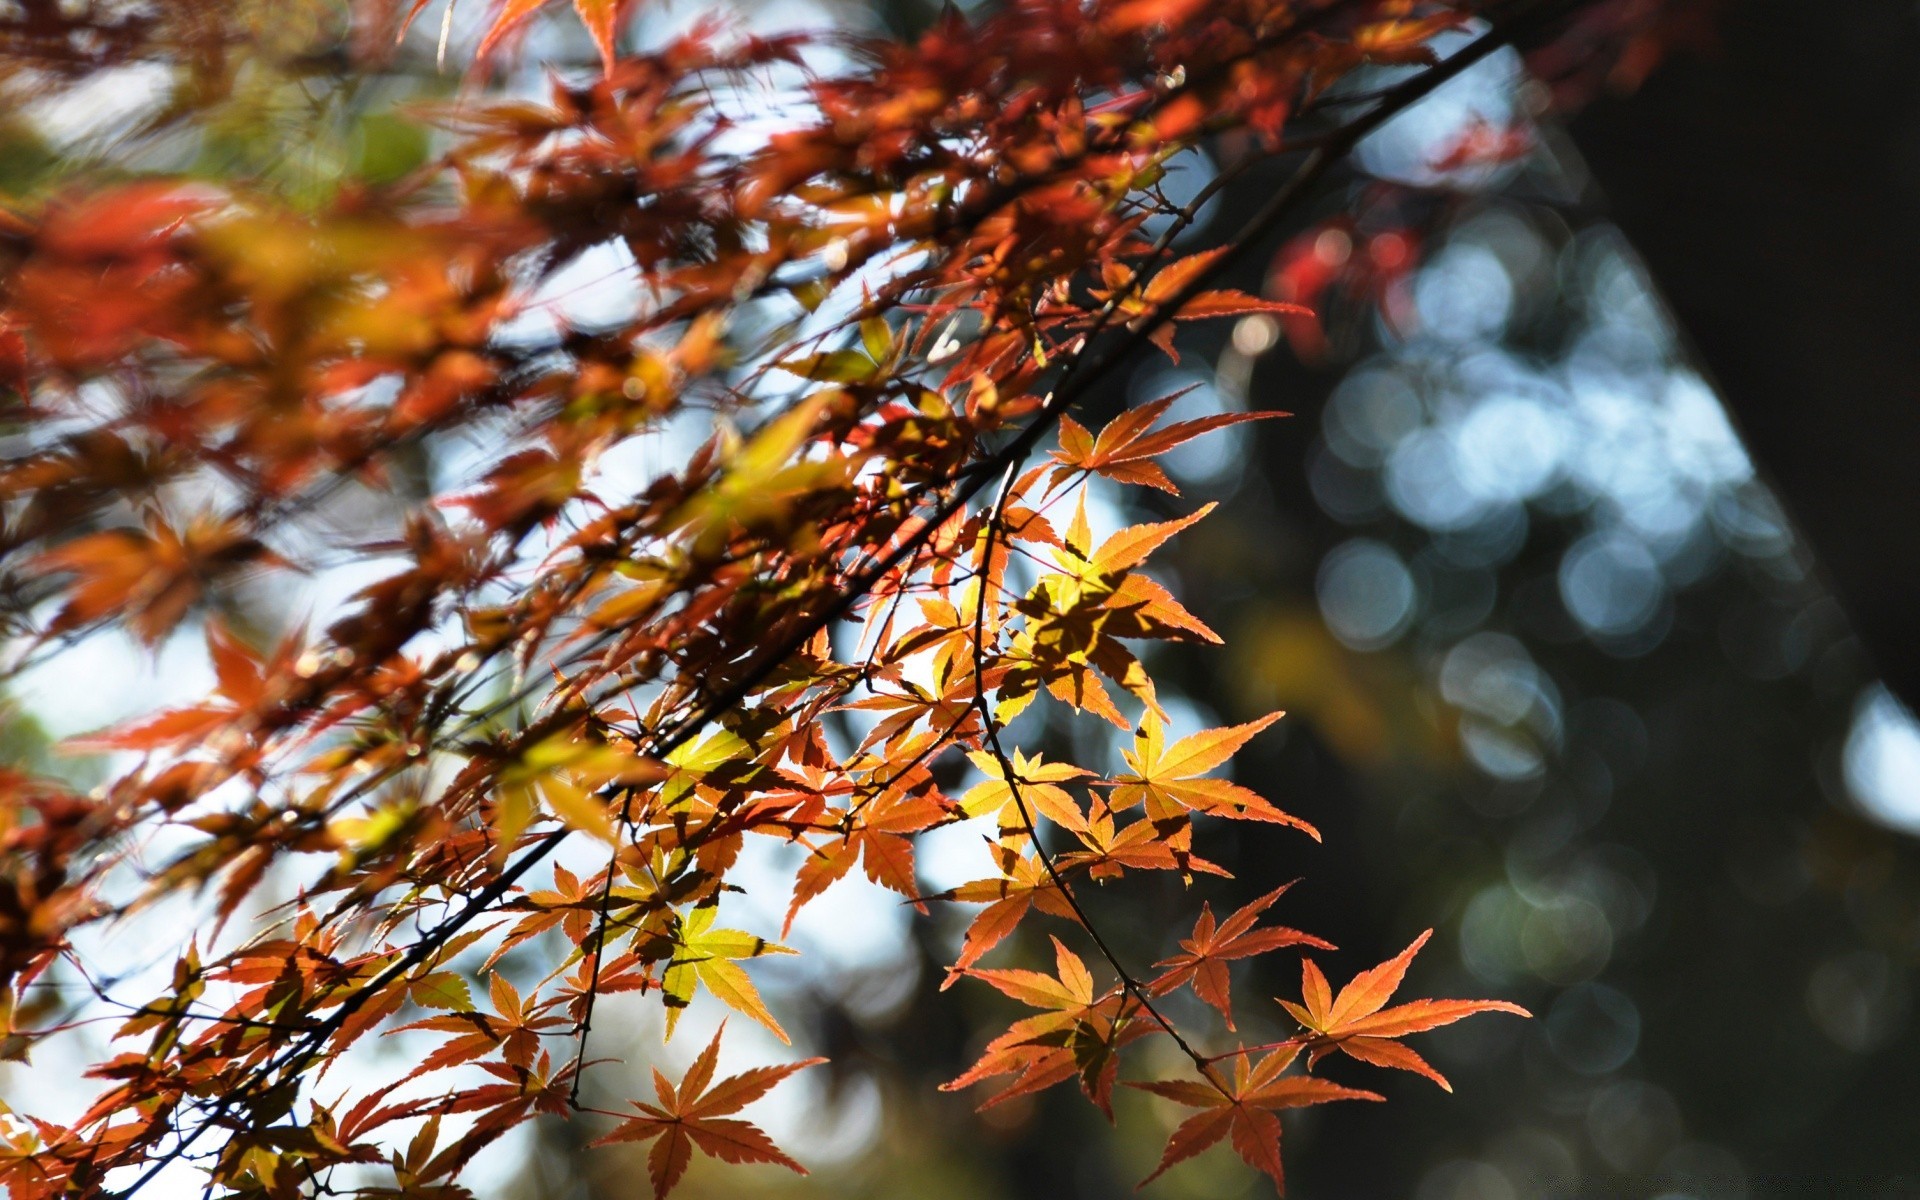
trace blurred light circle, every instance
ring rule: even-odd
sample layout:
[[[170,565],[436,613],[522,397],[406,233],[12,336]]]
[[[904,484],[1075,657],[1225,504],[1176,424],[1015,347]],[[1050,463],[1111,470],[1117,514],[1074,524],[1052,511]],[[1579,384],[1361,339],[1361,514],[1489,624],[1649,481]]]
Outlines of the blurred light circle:
[[[1439,429],[1425,428],[1408,436],[1393,449],[1386,462],[1386,491],[1395,509],[1415,523],[1431,531],[1457,530],[1479,523],[1489,507],[1485,500],[1468,489],[1462,479],[1453,439]]]
[[[1492,985],[1506,985],[1518,979],[1524,970],[1519,951],[1520,926],[1527,906],[1508,886],[1497,884],[1483,889],[1469,902],[1461,920],[1460,937],[1462,963],[1477,977]]]
[[[1857,702],[1842,754],[1843,774],[1848,790],[1859,807],[1880,823],[1911,833],[1920,833],[1920,726],[1909,711],[1883,685],[1876,684],[1864,691]]]
[[[1355,466],[1329,450],[1324,442],[1318,442],[1310,449],[1307,467],[1308,484],[1316,501],[1326,513],[1342,523],[1355,524],[1371,520],[1381,515],[1385,502],[1377,472]]]
[[[1415,1195],[1415,1200],[1517,1200],[1517,1193],[1504,1173],[1488,1163],[1468,1160],[1461,1160],[1441,1164],[1428,1172],[1423,1178]]]
[[[1597,905],[1605,913],[1611,927],[1617,932],[1633,931],[1643,926],[1651,914],[1657,890],[1657,876],[1645,857],[1625,845],[1602,845],[1585,850],[1557,876],[1555,881],[1562,891],[1578,895]]]
[[[1835,1044],[1856,1053],[1865,1053],[1889,1042],[1903,1032],[1907,1024],[1908,994],[1901,971],[1884,955],[1868,951],[1857,951],[1833,957],[1819,965],[1810,977],[1806,998],[1808,1011],[1816,1026]]]
[[[1520,642],[1505,634],[1483,632],[1468,637],[1452,648],[1442,662],[1439,679],[1442,696],[1454,706],[1475,712],[1501,724],[1517,724],[1543,697],[1543,678]]]
[[[1352,236],[1340,228],[1326,228],[1315,237],[1313,244],[1313,253],[1322,262],[1331,268],[1343,267],[1351,258],[1353,250]]]
[[[1376,650],[1394,642],[1411,625],[1417,596],[1414,579],[1406,565],[1392,549],[1372,539],[1353,539],[1336,548],[1322,561],[1316,586],[1320,609],[1331,632],[1343,643],[1357,650]]]
[[[1690,371],[1677,371],[1670,375],[1662,396],[1670,460],[1681,474],[1704,485],[1721,486],[1743,483],[1753,476],[1752,464],[1719,399],[1705,382]]]
[[[1639,541],[1615,533],[1592,534],[1571,546],[1562,559],[1559,574],[1561,596],[1569,614],[1594,635],[1618,637],[1630,634],[1647,624],[1658,611],[1666,588],[1656,560]]]
[[[1662,564],[1662,573],[1670,588],[1677,591],[1689,588],[1713,575],[1726,561],[1725,546],[1716,535],[1709,521],[1702,519],[1694,524],[1680,540],[1663,542],[1654,549]],[[1704,518],[1711,497],[1703,497],[1702,514]]]
[[[1544,772],[1544,757],[1531,739],[1520,733],[1468,717],[1461,722],[1459,734],[1466,755],[1480,770],[1497,779],[1514,782],[1537,778]]]
[[[1529,913],[1520,929],[1520,949],[1530,971],[1550,983],[1566,985],[1587,981],[1603,970],[1612,955],[1613,933],[1605,915],[1597,906],[1583,899],[1566,897]]]
[[[1653,478],[1665,475],[1658,413],[1637,380],[1624,374],[1612,363],[1573,363],[1566,368],[1571,417],[1582,427],[1568,462],[1577,479],[1597,494],[1614,495],[1633,486],[1634,476]]]
[[[1565,1138],[1540,1128],[1518,1127],[1501,1134],[1489,1147],[1486,1159],[1497,1165],[1524,1197],[1572,1196],[1578,1192],[1581,1176],[1578,1159]]]
[[[1324,420],[1324,435],[1330,448],[1345,461],[1357,466],[1374,466],[1409,434],[1423,425],[1425,419],[1423,403],[1409,381],[1397,372],[1380,368],[1361,368],[1349,374],[1337,387],[1329,401]]]
[[[1646,1171],[1680,1140],[1681,1113],[1670,1095],[1658,1086],[1638,1081],[1625,1081],[1600,1089],[1589,1103],[1586,1122],[1589,1139],[1604,1161],[1618,1172]]]
[[[1517,396],[1496,397],[1476,406],[1459,424],[1456,434],[1456,451],[1462,481],[1468,489],[1491,501],[1514,503],[1529,499],[1550,486],[1558,475],[1567,438],[1566,421],[1537,401]]]
[[[1445,170],[1438,169],[1458,142],[1477,126],[1505,129],[1515,120],[1515,93],[1523,75],[1520,57],[1510,49],[1501,49],[1465,70],[1364,138],[1354,152],[1363,169],[1376,176],[1425,187],[1443,183],[1464,188],[1480,187],[1519,168],[1515,163],[1470,162]],[[1448,55],[1474,35],[1463,30],[1441,34],[1431,43],[1439,54]]]
[[[1373,236],[1368,242],[1368,254],[1374,265],[1384,271],[1391,272],[1396,271],[1406,265],[1413,255],[1413,246],[1411,240],[1400,233],[1389,231]]]
[[[1784,514],[1770,494],[1758,486],[1747,486],[1718,494],[1710,507],[1710,516],[1715,528],[1728,545],[1738,552],[1753,558],[1771,558],[1787,553],[1791,545],[1791,537]]]
[[[1602,984],[1592,983],[1570,988],[1555,1001],[1546,1018],[1547,1037],[1556,1056],[1571,1069],[1586,1076],[1606,1075],[1620,1068],[1630,1060],[1638,1047],[1641,1031],[1641,1016],[1633,1001],[1622,992]]]
[[[1256,313],[1241,318],[1235,325],[1231,337],[1233,347],[1240,353],[1249,357],[1257,356],[1271,349],[1278,343],[1281,331],[1278,323],[1270,314]]]
[[[1480,627],[1492,613],[1498,597],[1497,583],[1492,571],[1476,568],[1459,568],[1443,559],[1434,547],[1421,550],[1412,563],[1423,602],[1423,630],[1429,635],[1439,637],[1457,636]]]
[[[1557,263],[1557,253],[1546,241],[1535,218],[1519,209],[1505,206],[1487,209],[1465,221],[1460,227],[1460,233],[1485,246],[1499,256],[1523,293],[1537,292],[1553,286],[1549,273]]]
[[[1604,332],[1637,336],[1648,343],[1644,353],[1649,359],[1663,356],[1673,336],[1673,329],[1645,271],[1616,229],[1609,231],[1591,264],[1587,299],[1590,312]]]
[[[1514,285],[1499,257],[1484,247],[1472,244],[1451,245],[1418,274],[1414,286],[1414,301],[1423,330],[1446,341],[1462,342],[1491,337],[1505,330],[1514,304]]]
[[[1675,478],[1669,476],[1650,481],[1650,485],[1618,498],[1626,525],[1665,557],[1684,548],[1705,514],[1707,498],[1698,488],[1677,486]]]
[[[1508,563],[1524,549],[1530,528],[1527,506],[1513,502],[1485,508],[1475,523],[1456,529],[1437,531],[1433,538],[1433,549],[1448,562],[1459,567],[1493,567]]]

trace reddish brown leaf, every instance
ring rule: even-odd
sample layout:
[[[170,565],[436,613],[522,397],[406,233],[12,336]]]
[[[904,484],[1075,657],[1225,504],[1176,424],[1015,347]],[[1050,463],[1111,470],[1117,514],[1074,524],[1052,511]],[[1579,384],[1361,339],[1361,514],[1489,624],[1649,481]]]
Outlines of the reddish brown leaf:
[[[711,1085],[725,1022],[708,1045],[701,1051],[676,1088],[656,1069],[652,1075],[658,1103],[631,1102],[641,1115],[627,1119],[593,1144],[655,1141],[649,1153],[649,1172],[655,1195],[664,1198],[675,1187],[697,1150],[730,1163],[773,1163],[804,1175],[805,1169],[779,1149],[757,1126],[743,1120],[725,1119],[798,1071],[826,1060],[818,1058],[749,1070]]]
[[[1216,1070],[1206,1082],[1191,1080],[1154,1081],[1128,1084],[1203,1111],[1186,1120],[1171,1136],[1158,1166],[1141,1184],[1150,1182],[1173,1166],[1230,1137],[1233,1148],[1242,1160],[1272,1179],[1277,1189],[1284,1193],[1284,1175],[1280,1150],[1281,1128],[1275,1112],[1343,1100],[1384,1100],[1380,1095],[1304,1075],[1282,1074],[1298,1055],[1298,1046],[1281,1046],[1251,1065],[1248,1055],[1236,1056],[1231,1079],[1221,1078]]]

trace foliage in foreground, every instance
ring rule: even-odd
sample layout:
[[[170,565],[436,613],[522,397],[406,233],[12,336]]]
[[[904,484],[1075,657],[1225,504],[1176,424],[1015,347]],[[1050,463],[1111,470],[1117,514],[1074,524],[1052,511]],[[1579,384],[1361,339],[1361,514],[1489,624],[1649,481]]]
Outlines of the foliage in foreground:
[[[749,835],[805,846],[787,918],[854,869],[913,902],[980,905],[947,982],[982,981],[1029,1008],[951,1088],[1000,1081],[988,1104],[1071,1081],[1105,1112],[1136,1046],[1166,1038],[1186,1060],[1182,1075],[1125,1081],[1187,1108],[1160,1170],[1222,1141],[1280,1184],[1279,1109],[1380,1096],[1311,1073],[1331,1053],[1445,1080],[1400,1038],[1507,1003],[1426,999],[1387,1008],[1419,944],[1334,991],[1309,959],[1290,1039],[1248,1048],[1173,1022],[1163,998],[1187,988],[1233,1028],[1232,961],[1326,942],[1263,920],[1279,890],[1221,919],[1205,903],[1179,954],[1140,974],[1107,950],[1087,888],[1145,871],[1217,876],[1193,836],[1203,819],[1313,827],[1216,771],[1280,715],[1174,739],[1138,645],[1220,639],[1144,570],[1155,550],[1206,513],[1095,535],[1085,497],[1090,477],[1175,493],[1155,458],[1242,415],[1167,422],[1168,398],[1085,429],[1067,411],[1140,348],[1174,352],[1174,322],[1299,310],[1209,282],[1234,253],[1272,230],[1361,135],[1500,45],[1541,36],[1578,4],[1263,0],[1027,0],[975,24],[952,15],[915,43],[837,43],[855,64],[838,75],[803,72],[810,43],[698,29],[645,54],[614,53],[615,5],[582,3],[605,77],[553,85],[548,102],[472,102],[442,114],[450,148],[431,170],[299,210],[263,187],[158,179],[80,186],[0,225],[0,393],[7,401],[5,592],[23,663],[114,627],[154,646],[198,619],[219,681],[213,696],[88,738],[123,768],[94,793],[8,770],[0,961],[14,1054],[105,1009],[120,1017],[97,1102],[69,1123],[8,1115],[0,1174],[16,1197],[132,1191],[179,1163],[234,1195],[451,1195],[473,1154],[531,1116],[576,1111],[597,999],[620,992],[658,998],[667,1030],[702,994],[786,1038],[742,964],[785,948],[727,923],[733,869]],[[649,1142],[654,1190],[668,1192],[695,1155],[801,1167],[736,1112],[808,1062],[761,1066],[715,1083],[718,1035],[677,1084],[661,1076],[601,1140]],[[1206,196],[1176,207],[1158,189],[1170,161],[1207,138],[1232,134],[1246,163],[1293,155],[1299,170],[1247,230],[1205,254],[1169,253]],[[262,579],[364,559],[391,565],[328,627],[245,638],[221,614]],[[393,538],[371,542],[318,518],[345,487],[401,490],[421,450],[465,437],[504,447],[476,479],[430,489]],[[93,934],[196,896],[207,900],[160,996],[136,1002],[96,970]],[[543,285],[586,250],[614,242],[631,257],[635,312],[602,327],[529,326]],[[1007,726],[1034,705],[1058,705],[1133,733],[1125,771],[1111,776],[1016,746]],[[990,817],[982,879],[934,896],[915,882],[915,834]],[[437,1034],[438,1046],[408,1075],[344,1096],[325,1069],[376,1033]],[[1036,912],[1057,921],[1053,973],[979,965]],[[635,486],[612,468],[694,415],[715,433]],[[1374,65],[1426,65],[1366,105],[1332,102],[1347,75]],[[753,141],[744,109],[767,86],[810,115]],[[1427,43],[1479,14],[1491,24],[1439,66]],[[547,955],[545,977],[518,989],[496,965],[529,949]],[[598,843],[605,866],[584,876],[552,860],[571,841]],[[61,1012],[41,984],[81,980],[88,1003]],[[539,4],[509,3],[494,30],[509,32]]]

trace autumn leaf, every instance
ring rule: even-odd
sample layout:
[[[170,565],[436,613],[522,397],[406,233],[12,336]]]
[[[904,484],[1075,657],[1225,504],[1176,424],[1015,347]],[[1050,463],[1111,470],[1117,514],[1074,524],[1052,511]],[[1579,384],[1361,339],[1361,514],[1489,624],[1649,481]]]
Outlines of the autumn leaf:
[[[1085,566],[1077,571],[1083,578],[1089,573],[1100,576],[1113,576],[1137,566],[1173,537],[1208,516],[1218,505],[1210,502],[1187,516],[1172,521],[1147,523],[1133,526],[1115,532],[1089,553],[1083,551]],[[1084,522],[1084,508],[1078,520]],[[1069,544],[1075,541],[1070,533]]]
[[[656,1067],[652,1073],[657,1103],[631,1102],[641,1115],[627,1119],[593,1145],[654,1142],[648,1157],[650,1178],[655,1196],[664,1200],[684,1174],[696,1150],[727,1163],[771,1163],[805,1176],[806,1170],[778,1148],[759,1126],[730,1117],[798,1071],[827,1061],[816,1057],[792,1063],[754,1068],[712,1084],[724,1022],[675,1087]]]
[[[421,1060],[404,1080],[486,1058],[497,1052],[505,1063],[523,1070],[531,1068],[538,1058],[541,1036],[566,1026],[563,1018],[542,1013],[498,970],[489,975],[489,997],[496,1012],[491,1015],[471,1011],[471,997],[463,980],[448,973],[435,973],[407,986],[406,995],[423,1007],[452,1011],[395,1028],[392,1032],[427,1031],[453,1035]]]
[[[1164,303],[1172,299],[1203,276],[1227,253],[1227,247],[1216,247],[1174,260],[1154,274],[1144,290],[1145,299],[1152,304]]]
[[[1178,320],[1191,320],[1257,314],[1269,314],[1300,317],[1310,317],[1315,315],[1311,308],[1297,303],[1269,300],[1235,290],[1221,289],[1200,292],[1183,304],[1175,315]]]
[[[451,972],[436,972],[418,978],[411,983],[409,991],[410,998],[422,1007],[460,1012],[472,1010],[473,1004],[470,989],[465,979]]]
[[[163,712],[110,730],[72,739],[66,745],[81,751],[105,749],[153,750],[202,738],[247,713],[266,698],[268,691],[268,663],[242,642],[224,622],[215,618],[206,623],[207,650],[215,672],[217,701]],[[284,642],[271,665],[284,671],[302,637],[297,633]]]
[[[1156,25],[1174,27],[1203,7],[1204,0],[1126,0],[1108,11],[1107,27],[1118,33],[1128,33]]]
[[[1028,970],[968,970],[964,973],[1041,1012],[1014,1023],[1010,1029],[989,1042],[981,1058],[965,1072],[940,1087],[953,1092],[997,1076],[1015,1075],[1013,1082],[981,1104],[982,1110],[1077,1077],[1085,1094],[1112,1120],[1111,1095],[1117,1072],[1119,1048],[1159,1027],[1129,1006],[1126,994],[1119,987],[1096,993],[1094,981],[1083,960],[1055,937],[1056,975]]]
[[[1058,466],[1051,475],[1050,486],[1057,487],[1077,471],[1089,471],[1119,482],[1146,486],[1177,495],[1178,490],[1155,459],[1205,433],[1250,421],[1289,415],[1281,412],[1219,413],[1180,422],[1155,430],[1150,428],[1185,391],[1126,410],[1103,427],[1097,439],[1070,416],[1063,416],[1059,425],[1059,449],[1049,452]]]
[[[989,751],[970,751],[969,758],[988,778],[966,791],[958,803],[967,818],[998,813],[1001,830],[1015,834],[1030,832],[1028,822],[1043,816],[1071,830],[1086,830],[1086,818],[1079,803],[1059,783],[1090,776],[1090,771],[1066,763],[1044,763],[1038,754],[1030,759],[1017,749],[1006,763]]]
[[[972,965],[1012,933],[1034,907],[1053,916],[1076,920],[1075,914],[1042,861],[1018,847],[1001,843],[991,848],[1002,875],[973,881],[928,898],[986,904],[965,933],[961,952],[942,985],[942,991],[951,986]]]
[[[531,891],[521,898],[519,906],[533,910],[512,926],[483,964],[483,969],[490,970],[498,960],[515,947],[549,929],[560,927],[569,941],[576,945],[586,942],[592,929],[594,912],[598,909],[599,888],[592,886],[593,880],[581,878],[557,863],[553,870],[555,888]]]
[[[495,857],[504,859],[543,806],[567,826],[610,843],[616,838],[614,817],[597,791],[614,782],[633,784],[658,780],[667,774],[666,769],[607,743],[559,732],[528,748],[500,775],[494,811]]]
[[[573,0],[575,10],[600,53],[606,74],[611,74],[614,68],[616,52],[615,43],[616,25],[621,10],[625,5],[623,0]]]
[[[841,837],[810,853],[808,861],[796,873],[795,888],[783,929],[783,937],[802,906],[847,874],[857,859],[864,862],[865,875],[872,881],[910,898],[917,896],[912,835],[946,819],[946,810],[933,798],[890,791],[857,811],[847,813]]]
[[[601,56],[605,71],[611,74],[615,59],[614,38],[618,16],[624,5],[621,0],[573,0],[573,5],[580,20],[586,28]],[[510,33],[521,23],[553,0],[505,0],[483,38],[475,57],[484,58]],[[415,13],[425,3],[416,6]]]
[[[1283,1075],[1299,1053],[1298,1046],[1281,1046],[1249,1067],[1249,1055],[1235,1056],[1232,1079],[1131,1082],[1127,1084],[1202,1111],[1176,1127],[1155,1170],[1140,1183],[1144,1186],[1173,1166],[1228,1138],[1241,1159],[1273,1180],[1276,1188],[1284,1194],[1284,1175],[1280,1150],[1281,1126],[1277,1112],[1342,1100],[1384,1101],[1384,1096],[1301,1074]]]
[[[1442,13],[1420,19],[1397,19],[1375,22],[1356,31],[1353,44],[1370,61],[1378,63],[1430,63],[1436,60],[1430,43],[1437,34],[1460,27],[1464,18],[1458,13]]]
[[[771,1014],[739,961],[769,954],[792,954],[790,949],[744,931],[714,928],[718,905],[717,898],[699,903],[680,921],[673,954],[662,979],[662,988],[666,1011],[666,1036],[670,1038],[678,1019],[702,984],[726,1005],[762,1024],[785,1044],[791,1040]]]
[[[49,632],[61,632],[119,614],[142,643],[156,646],[204,596],[208,580],[251,563],[276,566],[280,560],[230,521],[208,516],[195,517],[180,529],[153,515],[142,530],[118,529],[86,534],[40,555],[34,562],[35,569],[73,575],[66,602],[49,626]]]
[[[1118,812],[1143,804],[1149,820],[1171,832],[1187,824],[1190,812],[1283,824],[1300,829],[1319,841],[1319,832],[1306,821],[1281,811],[1250,790],[1225,780],[1204,776],[1224,763],[1255,735],[1285,715],[1277,712],[1255,722],[1196,733],[1167,746],[1161,715],[1149,709],[1138,728],[1133,749],[1122,753],[1130,773],[1116,776],[1109,804]]]
[[[1481,1012],[1504,1012],[1526,1017],[1532,1014],[1510,1002],[1487,1000],[1418,1000],[1383,1010],[1383,1006],[1400,985],[1414,956],[1432,935],[1428,929],[1397,956],[1354,977],[1335,997],[1317,964],[1303,958],[1303,1003],[1279,1002],[1311,1034],[1307,1041],[1312,1063],[1337,1050],[1361,1061],[1422,1074],[1450,1092],[1451,1084],[1414,1051],[1395,1040],[1409,1034],[1423,1032]]]
[[[1153,710],[1159,708],[1153,684],[1139,658],[1124,646],[1121,639],[1194,633],[1211,641],[1215,635],[1160,588],[1133,570],[1165,542],[1212,512],[1212,503],[1181,519],[1123,527],[1094,547],[1082,492],[1064,538],[1065,545],[1052,552],[1062,570],[1044,575],[1014,609],[1027,618],[1027,626],[1015,637],[1007,657],[1012,668],[1003,678],[995,714],[1003,722],[1017,717],[1042,686],[1057,699],[1127,729],[1128,724],[1099,678],[1108,678]]]
[[[1287,884],[1275,889],[1239,909],[1217,925],[1209,905],[1204,903],[1192,936],[1180,942],[1182,953],[1156,963],[1167,971],[1148,984],[1148,991],[1161,996],[1191,982],[1196,995],[1221,1013],[1229,1030],[1235,1029],[1231,1008],[1228,961],[1262,954],[1291,945],[1303,945],[1332,950],[1331,943],[1290,928],[1275,926],[1254,928],[1259,917],[1293,885]]]

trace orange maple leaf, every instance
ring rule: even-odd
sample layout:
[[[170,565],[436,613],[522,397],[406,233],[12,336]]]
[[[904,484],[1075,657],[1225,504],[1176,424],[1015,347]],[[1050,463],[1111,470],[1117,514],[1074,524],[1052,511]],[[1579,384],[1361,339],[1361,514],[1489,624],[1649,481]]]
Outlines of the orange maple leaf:
[[[1138,729],[1133,750],[1122,752],[1130,773],[1116,777],[1110,804],[1118,812],[1144,803],[1147,816],[1156,826],[1185,834],[1190,812],[1285,824],[1300,829],[1319,841],[1319,832],[1308,822],[1284,812],[1246,788],[1226,780],[1204,776],[1222,764],[1255,735],[1285,715],[1277,712],[1254,722],[1196,733],[1167,746],[1162,718],[1149,707]]]
[[[934,798],[887,790],[861,810],[845,812],[837,839],[816,847],[802,840],[800,844],[809,848],[809,857],[796,874],[795,887],[781,935],[785,937],[800,909],[849,872],[856,861],[864,861],[865,874],[873,882],[905,895],[924,911],[924,903],[917,896],[913,846],[910,836],[944,820],[946,812]]]
[[[1253,928],[1260,915],[1293,885],[1289,882],[1239,909],[1219,924],[1205,902],[1191,938],[1180,941],[1182,953],[1154,964],[1168,970],[1147,986],[1154,995],[1164,995],[1191,981],[1195,994],[1222,1014],[1228,1029],[1235,1028],[1231,1010],[1228,960],[1253,956],[1292,945],[1307,945],[1330,950],[1335,947],[1321,939],[1283,926]]]
[[[1428,929],[1397,956],[1354,977],[1335,998],[1324,975],[1310,959],[1303,959],[1303,1005],[1281,1000],[1282,1006],[1312,1033],[1306,1042],[1312,1063],[1337,1050],[1366,1063],[1414,1072],[1431,1079],[1450,1093],[1451,1083],[1414,1051],[1394,1039],[1449,1024],[1479,1012],[1496,1011],[1531,1017],[1526,1009],[1505,1001],[1421,999],[1383,1010],[1383,1006],[1399,986],[1412,959],[1433,933]]]
[[[941,986],[942,991],[952,986],[967,968],[1006,938],[1033,908],[1069,920],[1078,919],[1041,861],[1013,847],[993,843],[992,850],[1002,875],[976,880],[925,898],[983,904],[988,906],[977,915],[967,931],[960,954]]]
[[[1127,1043],[1155,1031],[1153,1023],[1137,1020],[1138,1008],[1129,1010],[1125,992],[1117,987],[1098,992],[1084,961],[1055,938],[1056,977],[1029,970],[970,970],[965,973],[1042,1012],[1018,1021],[988,1044],[980,1060],[960,1076],[940,1086],[942,1091],[957,1091],[989,1078],[1012,1073],[1015,1081],[980,1105],[981,1110],[1078,1076],[1083,1091],[1112,1121],[1111,1094],[1118,1067],[1118,1050]]]

